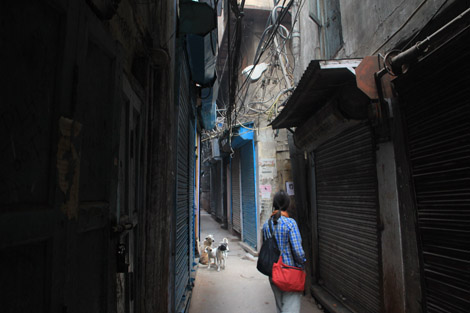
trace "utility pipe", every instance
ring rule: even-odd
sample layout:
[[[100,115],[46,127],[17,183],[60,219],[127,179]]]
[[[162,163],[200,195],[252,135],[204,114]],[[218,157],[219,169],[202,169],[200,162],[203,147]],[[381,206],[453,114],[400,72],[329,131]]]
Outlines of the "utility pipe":
[[[281,64],[281,69],[285,78],[287,86],[288,89],[292,88],[292,85],[287,74],[287,72],[285,64],[282,53],[282,49],[279,48],[279,44],[277,38],[277,34],[274,34],[274,43],[277,51],[279,55],[279,59]],[[271,13],[271,18],[273,24],[277,21],[277,9],[282,8],[280,9],[284,8],[283,6],[279,5],[274,7]]]
[[[274,41],[276,48],[276,52],[277,50],[279,54],[279,58],[281,65],[281,69],[285,78],[287,84],[287,88],[289,89],[293,87],[292,86],[289,77],[288,77],[282,53],[282,50],[279,49],[279,43],[278,45],[277,35],[275,35],[274,40]]]
[[[429,48],[438,41],[440,35],[455,24],[461,22],[467,22],[467,28],[469,22],[470,12],[470,8],[458,15],[458,16],[435,32],[424,40],[416,43],[415,45],[406,50],[391,58],[390,62],[391,68],[394,74],[398,75],[403,73],[402,66],[409,64],[414,61],[420,56],[428,52]]]
[[[294,57],[294,83],[298,83],[297,75],[295,75],[295,71],[296,67],[298,67],[300,63],[299,61],[300,57],[300,25],[299,27],[300,20],[300,16],[301,15],[296,12],[300,9],[297,0],[294,0],[293,5],[293,14],[294,18],[292,21],[292,53]],[[297,16],[299,16],[299,21],[295,21]]]

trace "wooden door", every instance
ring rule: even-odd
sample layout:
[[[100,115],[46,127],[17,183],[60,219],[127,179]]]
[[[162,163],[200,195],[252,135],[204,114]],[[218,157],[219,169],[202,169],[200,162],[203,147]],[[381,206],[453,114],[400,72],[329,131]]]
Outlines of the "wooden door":
[[[143,201],[142,197],[143,193],[143,180],[142,155],[144,140],[143,108],[141,100],[131,86],[128,80],[124,78],[123,85],[123,106],[121,110],[121,127],[120,146],[119,169],[119,192],[118,211],[119,221],[117,231],[119,235],[118,246],[120,255],[117,264],[117,302],[118,312],[128,313],[132,313],[136,311],[135,302],[137,263],[138,235],[137,231],[139,218]]]
[[[2,73],[0,80],[0,89],[2,97],[0,101],[0,298],[1,312],[65,312],[65,292],[66,242],[69,217],[67,213],[73,211],[75,191],[73,183],[77,176],[76,167],[77,156],[80,151],[79,124],[61,117],[70,114],[73,84],[73,63],[75,59],[74,46],[77,40],[78,10],[76,1],[60,0],[0,1],[0,40],[2,44],[0,51],[0,66]]]
[[[81,140],[78,204],[76,215],[68,230],[68,257],[70,261],[67,272],[70,283],[67,287],[70,292],[66,298],[69,308],[68,312],[86,313],[97,312],[114,312],[116,305],[116,260],[118,236],[113,232],[113,227],[118,224],[117,197],[118,166],[119,160],[120,111],[122,100],[122,75],[120,51],[119,47],[85,3],[81,10],[78,47],[78,59],[76,65],[77,99],[72,112],[75,121],[81,124]]]

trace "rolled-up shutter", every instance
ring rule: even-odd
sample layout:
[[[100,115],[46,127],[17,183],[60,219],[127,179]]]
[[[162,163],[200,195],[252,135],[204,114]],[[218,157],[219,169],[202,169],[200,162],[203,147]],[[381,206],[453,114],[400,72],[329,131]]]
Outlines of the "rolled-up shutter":
[[[422,272],[426,312],[468,312],[470,305],[470,127],[470,51],[467,46],[470,39],[470,30],[417,65],[411,73],[396,82],[397,90],[405,103],[405,113],[408,137],[408,146],[416,204],[420,251],[423,265]]]
[[[249,140],[241,149],[241,171],[242,193],[242,198],[243,232],[242,237],[244,242],[245,242],[254,248],[258,247],[257,246],[256,199],[255,178],[253,146],[253,141]]]
[[[232,199],[232,221],[233,229],[239,233],[241,233],[241,226],[240,207],[241,203],[240,198],[241,200],[240,187],[240,153],[238,149],[236,149],[233,158],[231,162],[231,177]]]
[[[378,211],[377,180],[375,156],[375,147],[370,126],[366,124],[362,124],[347,130],[324,143],[314,152],[316,167],[317,193],[317,214],[319,257],[319,284],[355,313],[373,313],[382,312],[381,278],[378,227]]]

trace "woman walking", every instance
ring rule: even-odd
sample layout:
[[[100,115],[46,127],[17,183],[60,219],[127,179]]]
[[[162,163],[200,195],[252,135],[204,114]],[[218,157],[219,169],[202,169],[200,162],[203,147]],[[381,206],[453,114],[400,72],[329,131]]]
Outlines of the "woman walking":
[[[291,200],[285,191],[281,190],[275,194],[273,201],[273,212],[272,216],[263,226],[263,236],[265,241],[271,237],[268,223],[272,220],[274,234],[284,263],[290,266],[294,266],[303,268],[305,261],[305,254],[302,245],[301,236],[296,221],[289,217],[287,210]],[[274,284],[270,277],[270,283],[275,297],[277,313],[299,313],[302,292],[286,292],[281,290]]]

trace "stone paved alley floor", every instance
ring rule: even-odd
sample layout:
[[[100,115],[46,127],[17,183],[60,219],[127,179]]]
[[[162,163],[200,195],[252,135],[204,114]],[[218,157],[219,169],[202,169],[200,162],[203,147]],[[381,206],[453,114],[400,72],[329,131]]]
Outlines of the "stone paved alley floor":
[[[230,251],[228,256],[226,269],[219,272],[212,265],[209,270],[206,265],[199,264],[197,271],[195,283],[188,313],[271,313],[276,312],[274,297],[269,283],[267,277],[257,271],[256,266],[256,259],[244,251],[239,244],[239,239],[220,227],[220,226],[207,212],[201,211],[201,238],[205,238],[207,234],[213,234],[215,238],[215,243],[219,243],[224,237],[228,238]],[[305,295],[302,299],[301,312],[304,313],[322,313],[314,303],[312,298]]]

